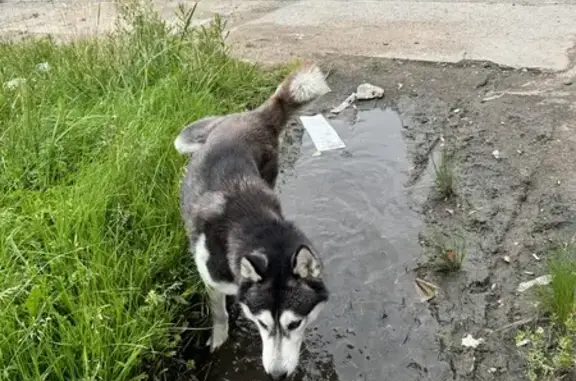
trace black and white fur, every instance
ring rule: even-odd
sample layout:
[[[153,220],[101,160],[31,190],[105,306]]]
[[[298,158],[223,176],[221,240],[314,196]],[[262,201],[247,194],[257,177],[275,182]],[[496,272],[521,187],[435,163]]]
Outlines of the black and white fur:
[[[306,326],[315,319],[328,299],[328,291],[322,279],[322,263],[311,242],[301,230],[283,216],[281,206],[273,190],[278,176],[279,137],[290,117],[302,107],[330,91],[319,68],[314,65],[307,65],[286,78],[271,97],[257,109],[242,113],[204,118],[184,128],[174,142],[176,149],[183,154],[191,154],[181,189],[181,209],[198,270],[209,292],[213,322],[212,334],[209,344],[214,351],[228,339],[228,316],[225,303],[225,295],[235,295],[245,316],[256,324],[262,339],[262,358],[265,371],[275,379],[284,379],[295,371]]]

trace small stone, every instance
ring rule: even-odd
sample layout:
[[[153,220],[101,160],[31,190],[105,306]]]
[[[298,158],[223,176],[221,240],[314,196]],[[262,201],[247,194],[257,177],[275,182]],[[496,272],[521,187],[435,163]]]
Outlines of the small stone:
[[[497,160],[501,158],[499,150],[495,150],[492,152],[492,156],[496,159],[497,159]]]
[[[567,79],[563,81],[563,83],[564,85],[569,86],[573,84],[573,80],[571,79]]]
[[[525,339],[520,341],[515,345],[518,347],[522,347],[527,345],[531,342],[530,341],[529,339]]]
[[[384,95],[384,90],[377,86],[372,85],[368,83],[364,83],[357,87],[356,95],[358,100],[368,100],[378,98],[382,98]]]
[[[480,338],[481,339],[475,339],[470,333],[463,338],[462,339],[462,346],[469,348],[477,348],[483,341],[484,343],[484,339]]]
[[[503,262],[510,263],[510,261],[511,261],[509,256],[504,256],[502,259],[505,261]]]

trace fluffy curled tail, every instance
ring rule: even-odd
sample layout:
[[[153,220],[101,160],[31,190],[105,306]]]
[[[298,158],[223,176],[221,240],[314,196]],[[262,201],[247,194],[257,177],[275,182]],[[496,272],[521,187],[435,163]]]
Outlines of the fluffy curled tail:
[[[331,91],[325,80],[325,76],[317,65],[313,64],[307,64],[291,74],[281,83],[272,97],[275,100],[291,108],[295,109],[305,105],[321,97]]]
[[[306,64],[286,77],[278,87],[274,94],[261,106],[255,111],[266,121],[269,128],[273,128],[278,132],[282,130],[289,118],[304,106],[316,100],[330,91],[329,87],[325,80],[325,76],[317,65],[313,64]]]
[[[286,77],[271,97],[265,103],[255,110],[244,113],[241,119],[238,114],[234,114],[219,116],[210,116],[192,123],[185,127],[174,141],[174,145],[177,151],[182,154],[192,154],[200,149],[206,141],[211,131],[219,125],[230,121],[230,118],[237,118],[233,123],[240,127],[250,121],[244,128],[259,127],[263,124],[267,127],[275,129],[277,133],[281,131],[289,118],[302,107],[328,93],[330,89],[320,68],[314,64],[307,64]],[[255,119],[245,118],[248,114],[253,114]]]

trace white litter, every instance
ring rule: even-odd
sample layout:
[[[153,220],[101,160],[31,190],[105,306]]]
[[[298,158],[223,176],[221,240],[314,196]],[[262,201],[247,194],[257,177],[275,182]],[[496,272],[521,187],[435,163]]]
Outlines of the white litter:
[[[532,256],[533,256],[535,260],[540,261],[540,258],[537,254],[533,253],[532,252]]]
[[[41,62],[43,63],[39,63],[36,67],[36,70],[43,72],[47,72],[51,70],[51,67],[49,63],[47,62]]]
[[[345,99],[342,103],[331,110],[331,113],[337,114],[353,104],[356,100],[357,98],[356,93],[352,93],[349,97]]]
[[[531,288],[536,285],[543,286],[550,284],[550,283],[552,279],[551,275],[544,275],[529,281],[520,283],[517,290],[519,292],[523,292]]]
[[[300,116],[301,121],[312,140],[315,146],[317,151],[321,152],[336,149],[345,148],[346,146],[337,133],[327,120],[326,120],[322,114],[318,114],[314,116]]]
[[[372,85],[368,83],[364,83],[357,87],[356,96],[358,100],[368,100],[378,98],[382,98],[384,95],[384,90],[377,86]]]
[[[496,159],[500,159],[500,154],[499,150],[495,150],[492,152],[492,156]]]
[[[518,347],[522,347],[527,345],[531,342],[530,341],[529,339],[525,339],[520,341],[515,345]]]
[[[24,78],[15,78],[13,79],[8,81],[3,84],[4,88],[9,90],[13,90],[18,87],[19,87],[25,83],[26,83],[26,79]]]
[[[481,339],[475,339],[470,333],[463,338],[462,339],[462,346],[469,348],[477,348],[480,344],[484,342],[484,339],[480,338]]]

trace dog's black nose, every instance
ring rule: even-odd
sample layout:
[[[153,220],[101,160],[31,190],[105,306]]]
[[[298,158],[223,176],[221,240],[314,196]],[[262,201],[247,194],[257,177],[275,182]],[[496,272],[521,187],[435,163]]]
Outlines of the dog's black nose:
[[[283,381],[287,379],[287,375],[289,375],[285,372],[283,373],[277,373],[269,374],[269,379],[273,381]]]

